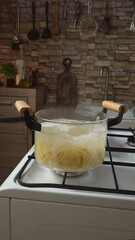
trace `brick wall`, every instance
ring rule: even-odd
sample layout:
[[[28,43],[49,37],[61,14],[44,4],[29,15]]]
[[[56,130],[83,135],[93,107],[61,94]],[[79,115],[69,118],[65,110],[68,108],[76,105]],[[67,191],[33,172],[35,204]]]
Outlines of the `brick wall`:
[[[98,30],[95,36],[85,39],[80,36],[79,25],[80,21],[87,15],[87,0],[80,0],[83,5],[82,13],[75,29],[73,25],[75,12],[75,0],[67,0],[67,18],[65,22],[63,22],[63,0],[59,0],[59,22],[61,30],[59,42],[52,39],[45,40],[40,37],[38,40],[32,41],[28,40],[27,35],[28,31],[32,29],[31,0],[19,0],[20,8],[20,32],[24,45],[24,57],[27,69],[33,66],[39,67],[39,76],[40,82],[45,82],[49,89],[50,90],[48,94],[56,94],[57,79],[57,75],[64,70],[63,63],[63,58],[68,57],[72,58],[72,64],[71,71],[77,75],[77,87],[78,101],[84,101],[96,103],[100,103],[103,97],[105,82],[105,76],[101,77],[99,75],[101,67],[105,66],[109,68],[110,74],[109,98],[117,101],[121,101],[125,100],[132,101],[134,96],[135,86],[135,34],[129,30],[133,12],[133,6],[134,0],[109,0],[109,11],[108,13],[111,18],[111,26],[108,33],[106,33],[99,31],[99,27],[104,18],[105,12],[106,0],[93,0],[92,14],[96,21],[98,26]],[[11,49],[11,41],[13,34],[9,29],[8,31],[0,33],[0,62],[15,61],[19,56],[19,52]],[[41,34],[45,26],[45,0],[36,0],[36,28]],[[54,0],[50,2],[49,26],[52,31],[55,20]],[[15,15],[15,3],[13,0],[12,9]]]

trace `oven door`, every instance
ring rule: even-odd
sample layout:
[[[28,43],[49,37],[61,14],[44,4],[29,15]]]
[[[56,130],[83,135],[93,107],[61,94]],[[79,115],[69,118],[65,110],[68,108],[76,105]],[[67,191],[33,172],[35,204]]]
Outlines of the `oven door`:
[[[6,240],[10,240],[10,224],[9,211],[10,207],[9,204],[10,202],[8,198],[0,198],[0,239]]]
[[[108,240],[126,240],[133,239],[135,236],[134,219],[135,221],[135,213],[134,211],[114,209],[96,207],[79,205],[65,204],[45,202],[25,200],[18,200],[14,199],[16,200],[11,200],[11,239],[16,240],[32,240],[45,240],[43,239],[52,240],[58,239],[61,240],[83,240],[81,239],[90,240],[88,239],[95,240],[101,239]]]

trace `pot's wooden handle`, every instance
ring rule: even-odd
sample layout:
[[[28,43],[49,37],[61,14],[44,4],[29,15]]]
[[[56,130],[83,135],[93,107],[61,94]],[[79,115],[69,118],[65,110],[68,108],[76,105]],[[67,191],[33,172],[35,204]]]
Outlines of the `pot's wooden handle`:
[[[24,111],[27,109],[29,112],[30,116],[33,116],[32,110],[30,106],[24,101],[20,100],[19,100],[15,102],[15,106],[21,117],[24,117]]]
[[[102,103],[102,106],[107,109],[117,112],[120,112],[122,108],[125,108],[124,114],[125,113],[128,111],[128,105],[124,104],[120,104],[112,101],[106,100],[105,99]]]

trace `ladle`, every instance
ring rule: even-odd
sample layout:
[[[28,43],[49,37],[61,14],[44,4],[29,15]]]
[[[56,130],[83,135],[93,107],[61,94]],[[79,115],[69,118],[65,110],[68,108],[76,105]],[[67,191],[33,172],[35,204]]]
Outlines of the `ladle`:
[[[109,7],[109,0],[106,0],[106,4],[105,13],[104,19],[100,25],[99,28],[100,31],[106,33],[104,34],[108,34],[111,28],[111,18],[108,13]]]
[[[41,36],[43,39],[46,39],[51,37],[52,35],[51,31],[48,26],[48,22],[49,10],[49,3],[47,0],[45,5],[46,15],[46,27],[43,32]]]
[[[33,25],[33,29],[29,31],[27,37],[28,35],[28,39],[33,40],[37,40],[39,37],[39,33],[35,28],[35,1],[32,1],[32,11]]]
[[[17,16],[17,34],[15,35],[14,36],[12,40],[11,47],[11,49],[16,50],[20,50],[20,47],[19,47],[21,43],[20,30],[20,10],[18,1],[16,2]]]

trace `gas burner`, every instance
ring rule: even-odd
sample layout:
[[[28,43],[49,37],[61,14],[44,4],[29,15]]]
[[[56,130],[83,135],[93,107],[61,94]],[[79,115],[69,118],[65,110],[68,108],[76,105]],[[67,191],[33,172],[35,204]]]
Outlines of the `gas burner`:
[[[81,175],[85,173],[86,172],[66,172],[58,171],[59,170],[55,171],[55,173],[61,176],[72,177],[80,176]]]
[[[135,137],[133,136],[130,137],[129,136],[127,141],[128,145],[133,146],[131,147],[135,147]]]

